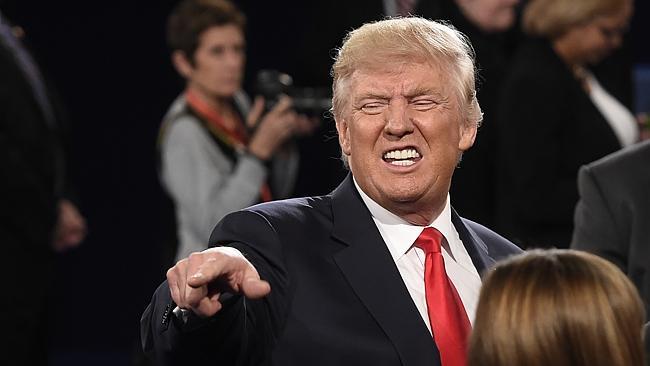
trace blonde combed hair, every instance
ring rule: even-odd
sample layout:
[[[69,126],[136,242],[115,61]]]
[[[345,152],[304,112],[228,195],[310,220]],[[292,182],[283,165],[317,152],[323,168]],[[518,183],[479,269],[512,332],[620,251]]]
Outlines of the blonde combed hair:
[[[625,0],[531,0],[526,6],[523,13],[522,21],[522,25],[524,32],[530,35],[548,38],[554,38],[563,34],[571,27],[586,22],[590,21],[599,16],[614,14],[622,9],[625,5]]]
[[[608,366],[613,365],[644,366],[644,354],[641,334],[644,321],[644,307],[635,287],[616,266],[603,259],[591,254],[569,250],[535,250],[513,258],[500,264],[487,276],[482,287],[476,318],[470,343],[469,366],[540,366],[544,365],[563,366]]]
[[[387,19],[366,24],[348,34],[338,52],[332,69],[333,83],[333,114],[336,119],[341,118],[347,107],[351,77],[357,69],[377,69],[390,62],[428,62],[448,72],[458,97],[460,111],[465,123],[479,125],[482,119],[482,112],[476,97],[474,53],[471,45],[465,36],[450,25],[415,17]]]

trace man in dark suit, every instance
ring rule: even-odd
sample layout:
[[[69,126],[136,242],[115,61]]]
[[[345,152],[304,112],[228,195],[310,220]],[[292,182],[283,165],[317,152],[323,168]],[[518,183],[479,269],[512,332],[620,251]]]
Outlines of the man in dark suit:
[[[167,281],[158,288],[141,321],[144,350],[153,352],[158,365],[218,362],[222,364],[325,365],[465,365],[465,346],[481,284],[480,275],[497,260],[520,251],[513,244],[480,225],[459,217],[450,205],[448,193],[453,172],[462,153],[473,144],[481,114],[474,88],[474,68],[470,46],[457,31],[438,23],[417,18],[387,20],[365,25],[350,33],[333,66],[333,109],[343,160],[352,173],[330,195],[261,204],[226,216],[213,231],[209,249],[182,260],[168,271]]]
[[[8,279],[0,301],[0,312],[3,318],[3,327],[10,336],[0,347],[0,353],[3,365],[45,365],[47,361],[47,322],[49,281],[54,250],[61,251],[79,244],[85,234],[85,222],[72,202],[64,198],[65,179],[58,114],[38,67],[20,41],[21,29],[12,26],[0,11],[0,249],[2,253],[3,263],[0,267],[0,277]]]
[[[650,140],[609,155],[580,169],[578,180],[580,198],[575,211],[575,226],[571,248],[592,252],[611,261],[620,267],[630,278],[637,287],[648,311],[650,300]]]

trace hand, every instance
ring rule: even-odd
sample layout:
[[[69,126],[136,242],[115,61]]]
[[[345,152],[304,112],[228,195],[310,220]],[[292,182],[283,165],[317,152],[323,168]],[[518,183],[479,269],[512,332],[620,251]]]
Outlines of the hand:
[[[266,296],[271,290],[268,282],[261,280],[256,270],[252,265],[237,249],[226,247],[219,247],[205,250],[201,252],[192,253],[189,257],[180,261],[167,271],[167,278],[173,301],[181,308],[190,310],[200,317],[209,317],[217,313],[223,307],[218,298],[223,292],[238,293],[252,299],[257,299]]]
[[[306,116],[297,114],[292,108],[291,98],[283,96],[273,108],[273,109],[263,116],[264,102],[263,98],[257,97],[248,118],[248,123],[249,127],[256,127],[255,131],[248,146],[249,152],[263,160],[267,160],[271,158],[278,149],[281,146],[294,135],[300,135],[310,131],[310,123]]]
[[[58,205],[58,221],[54,233],[54,237],[52,245],[55,251],[62,252],[79,245],[85,237],[87,230],[85,221],[74,204],[65,199],[60,199]]]
[[[295,129],[293,135],[299,137],[308,136],[312,134],[320,125],[321,119],[317,117],[309,117],[300,113],[297,117],[297,121]]]

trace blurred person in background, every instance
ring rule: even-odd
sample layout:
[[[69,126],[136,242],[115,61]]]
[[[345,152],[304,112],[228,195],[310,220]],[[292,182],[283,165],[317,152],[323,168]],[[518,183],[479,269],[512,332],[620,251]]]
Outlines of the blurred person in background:
[[[513,60],[511,72],[504,85],[499,110],[499,155],[497,229],[523,247],[568,247],[573,225],[573,211],[578,199],[576,176],[581,165],[591,162],[619,149],[639,141],[639,128],[634,116],[589,70],[590,66],[599,62],[619,46],[633,11],[633,0],[531,0],[525,7],[522,20],[524,32],[531,37],[518,50]]]
[[[580,199],[576,207],[574,221],[575,225],[572,239],[571,248],[587,251],[598,255],[616,264],[635,284],[646,306],[646,311],[650,309],[650,141],[646,141],[607,156],[580,169],[578,183]]]
[[[204,249],[212,227],[226,214],[263,201],[287,197],[291,193],[297,172],[298,156],[290,141],[292,137],[310,133],[314,127],[313,122],[292,110],[290,97],[283,97],[267,113],[263,99],[257,98],[252,106],[241,88],[245,63],[246,44],[244,34],[245,16],[231,3],[225,0],[187,0],[180,2],[169,17],[167,31],[174,67],[186,81],[186,89],[171,106],[164,119],[160,133],[161,179],[175,205],[179,243],[176,258],[184,258],[192,252]]]
[[[21,28],[13,26],[0,11],[0,241],[3,261],[0,272],[0,277],[6,280],[0,304],[4,333],[9,335],[0,347],[0,355],[3,365],[47,365],[47,347],[49,299],[54,254],[77,246],[85,238],[86,224],[75,204],[67,198],[69,193],[64,158],[63,130],[61,112],[37,64],[22,42],[24,34]]]
[[[484,278],[478,305],[475,325],[471,336],[468,366],[624,366],[644,366],[644,351],[642,338],[645,316],[643,305],[635,287],[615,265],[595,255],[578,251],[553,249],[549,250],[533,250],[498,263]]]

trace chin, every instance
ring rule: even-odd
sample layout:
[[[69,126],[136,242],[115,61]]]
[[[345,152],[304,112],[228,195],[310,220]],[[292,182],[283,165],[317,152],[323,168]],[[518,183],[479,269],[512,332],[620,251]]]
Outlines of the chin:
[[[238,89],[232,90],[233,89],[228,89],[226,90],[219,90],[214,92],[214,95],[219,98],[232,98],[236,92],[237,90]]]
[[[591,65],[595,65],[599,63],[604,59],[607,57],[599,53],[599,55],[595,55],[589,58],[587,62],[587,63]]]
[[[514,14],[509,14],[505,15],[505,14],[497,18],[495,22],[492,26],[493,31],[498,32],[503,32],[507,30],[514,25]]]
[[[386,194],[390,201],[401,204],[406,203],[410,203],[415,202],[422,197],[422,193],[410,190],[400,190],[398,191],[392,191]]]

